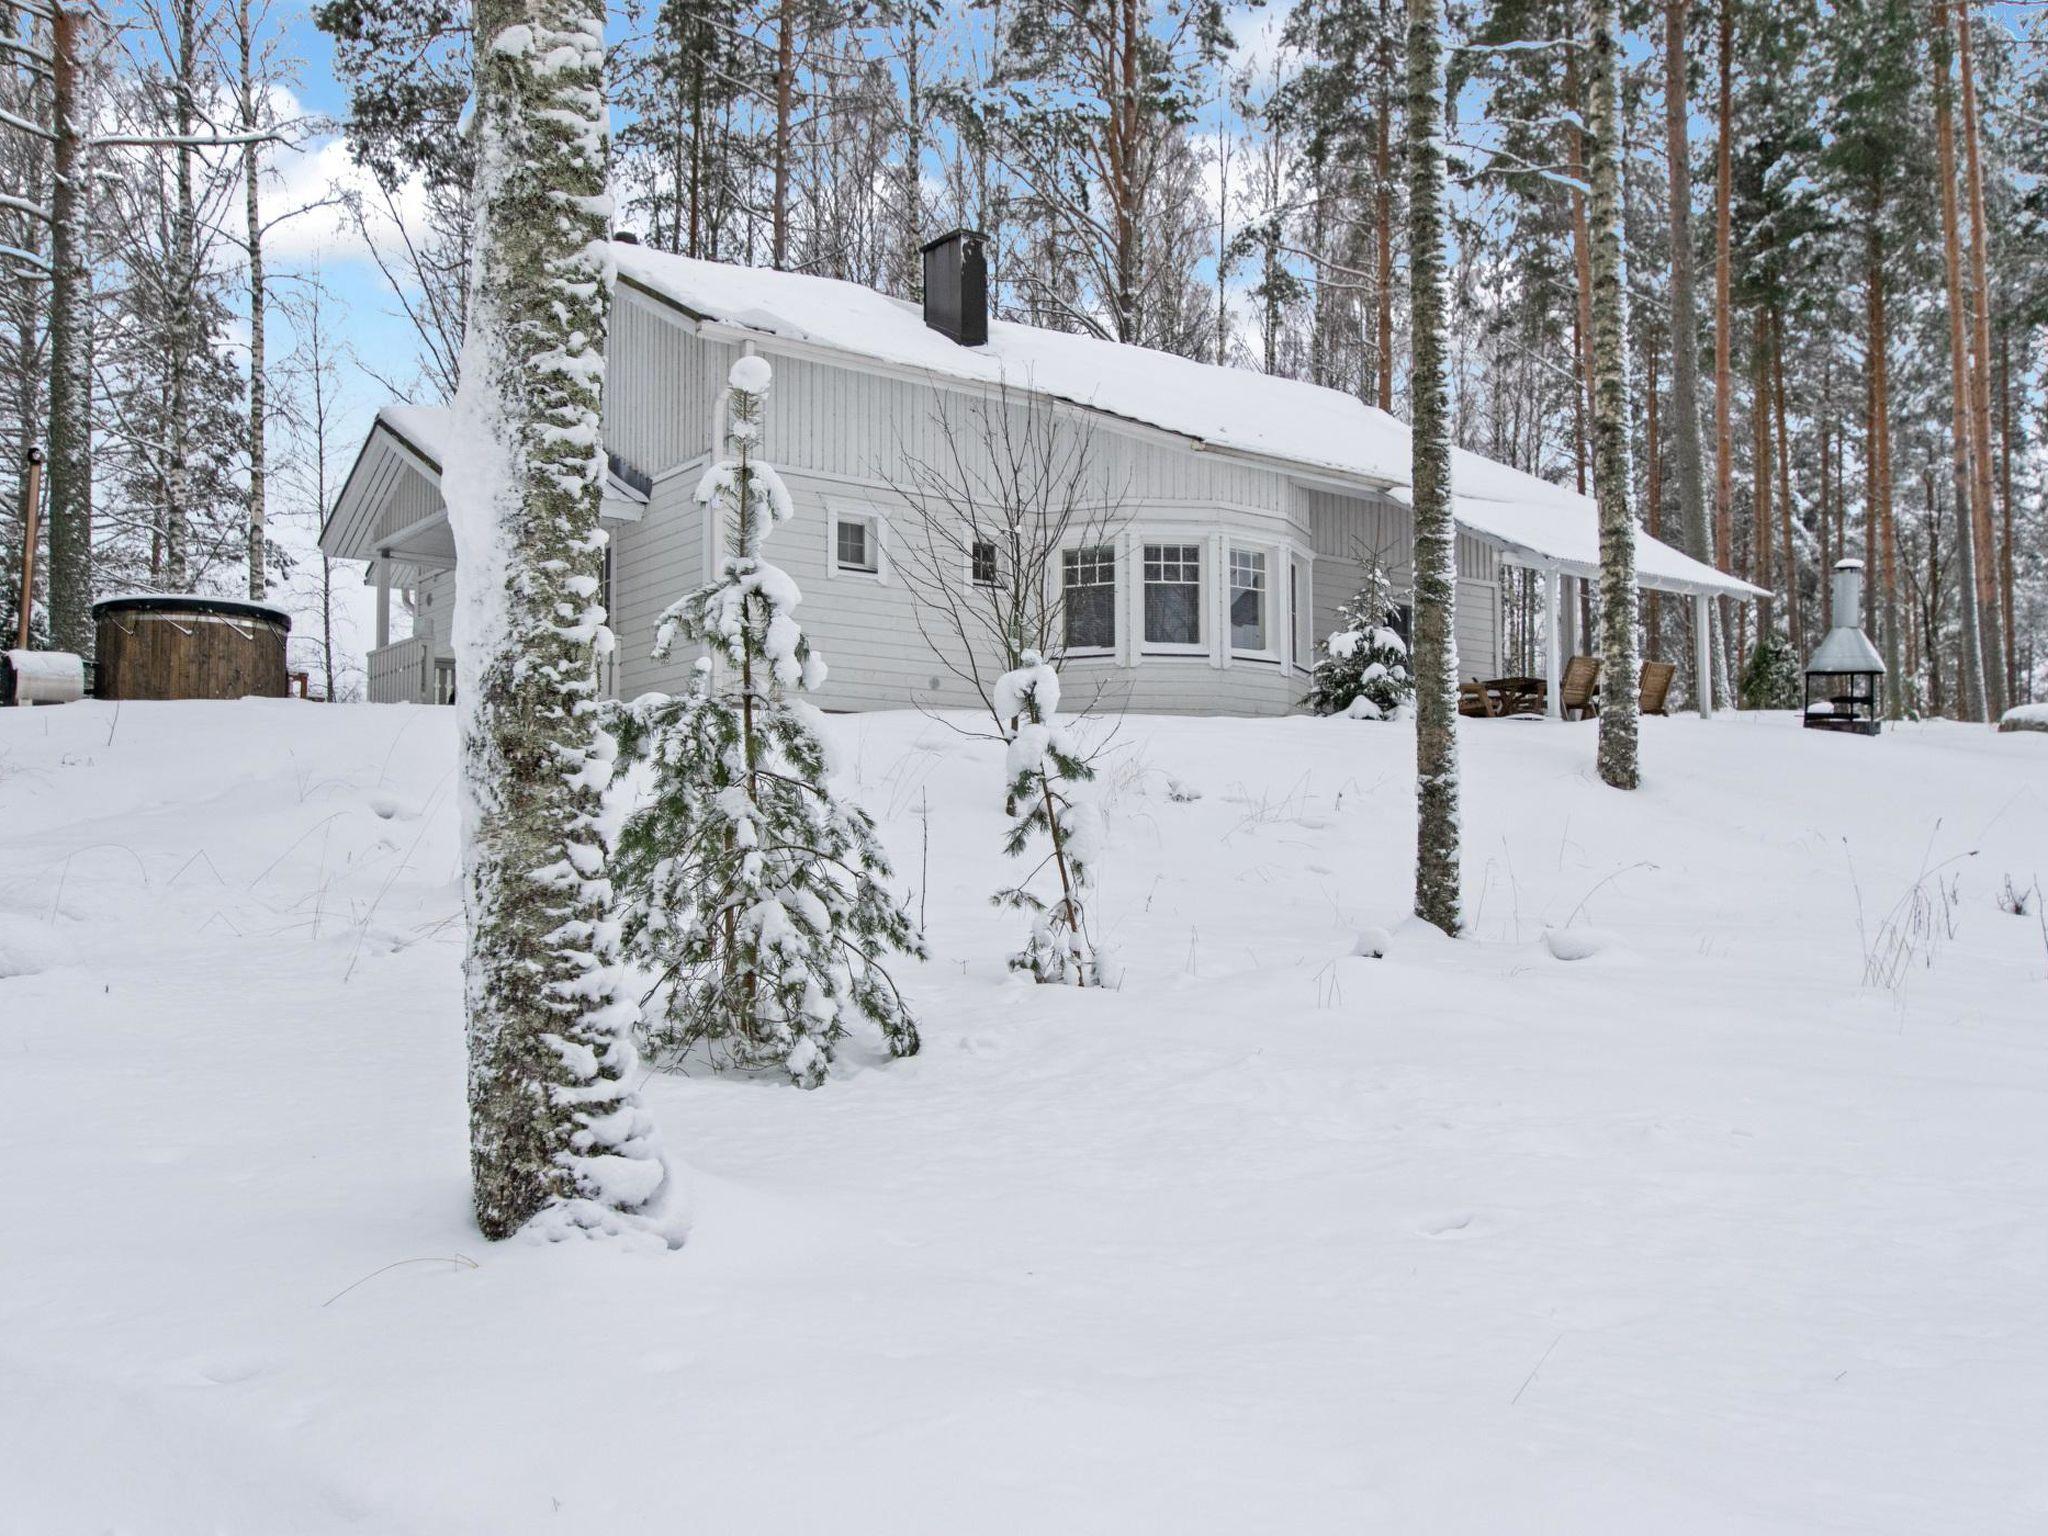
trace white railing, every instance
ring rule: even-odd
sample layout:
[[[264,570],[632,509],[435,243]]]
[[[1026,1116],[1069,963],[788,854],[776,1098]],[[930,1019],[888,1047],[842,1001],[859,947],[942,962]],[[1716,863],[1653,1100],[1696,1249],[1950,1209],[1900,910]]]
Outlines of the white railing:
[[[424,639],[409,637],[370,651],[367,658],[367,690],[370,703],[418,703],[427,701],[428,648]]]

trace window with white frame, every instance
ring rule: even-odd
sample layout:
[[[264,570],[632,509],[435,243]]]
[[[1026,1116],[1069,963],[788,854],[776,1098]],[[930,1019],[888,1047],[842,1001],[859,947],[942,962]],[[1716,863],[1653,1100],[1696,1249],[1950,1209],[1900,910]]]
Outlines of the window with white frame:
[[[1062,599],[1064,644],[1071,651],[1106,651],[1114,649],[1116,636],[1116,552],[1113,545],[1102,544],[1064,550],[1062,554]]]
[[[881,569],[880,532],[877,518],[872,514],[836,511],[833,520],[833,561],[837,571],[855,574],[878,575]]]
[[[972,584],[979,587],[996,587],[999,583],[999,571],[998,550],[995,540],[990,538],[976,538],[971,541],[970,554],[970,575]]]
[[[1143,582],[1144,640],[1147,645],[1199,647],[1202,643],[1201,548],[1195,543],[1144,544],[1143,549]]]
[[[1229,550],[1229,604],[1231,649],[1244,652],[1265,652],[1272,649],[1269,606],[1268,558],[1265,552],[1234,547]]]
[[[1291,558],[1288,563],[1289,585],[1289,612],[1292,629],[1293,659],[1296,666],[1306,668],[1313,664],[1314,641],[1311,606],[1309,568],[1300,558]]]

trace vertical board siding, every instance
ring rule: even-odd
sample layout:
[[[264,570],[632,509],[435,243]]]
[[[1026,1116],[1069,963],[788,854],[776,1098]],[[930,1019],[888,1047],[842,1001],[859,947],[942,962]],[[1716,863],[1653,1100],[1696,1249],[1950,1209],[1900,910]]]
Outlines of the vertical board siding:
[[[1311,490],[1306,493],[1315,556],[1314,579],[1315,638],[1318,643],[1336,630],[1338,609],[1353,598],[1365,581],[1365,554],[1377,553],[1387,572],[1397,600],[1406,601],[1412,588],[1413,510],[1384,497]],[[1499,670],[1498,555],[1484,541],[1461,531],[1456,537],[1457,589],[1456,633],[1459,676],[1494,676]]]

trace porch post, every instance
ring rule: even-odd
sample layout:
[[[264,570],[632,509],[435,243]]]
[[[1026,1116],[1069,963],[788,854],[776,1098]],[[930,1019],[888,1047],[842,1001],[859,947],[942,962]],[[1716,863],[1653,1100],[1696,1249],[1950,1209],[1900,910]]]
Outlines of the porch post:
[[[1562,579],[1559,571],[1554,566],[1546,571],[1545,645],[1546,717],[1554,721],[1561,720],[1561,667]]]
[[[382,649],[390,644],[390,610],[391,588],[389,563],[380,555],[375,563],[376,583],[376,604],[375,635],[377,648]]]
[[[1703,592],[1694,595],[1694,673],[1697,708],[1701,719],[1713,719],[1710,629],[1713,605],[1711,597]]]

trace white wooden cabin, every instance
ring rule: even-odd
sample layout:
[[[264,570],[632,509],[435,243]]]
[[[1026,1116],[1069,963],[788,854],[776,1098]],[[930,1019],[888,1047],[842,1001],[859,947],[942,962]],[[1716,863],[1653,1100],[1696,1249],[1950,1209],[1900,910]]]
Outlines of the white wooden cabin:
[[[974,448],[959,424],[989,410],[1039,409],[1058,431],[1088,434],[1090,457],[1117,490],[1108,529],[1066,563],[1065,582],[1109,585],[1109,597],[1068,604],[1068,688],[1135,711],[1276,715],[1300,707],[1318,640],[1361,583],[1360,551],[1378,550],[1405,604],[1411,539],[1406,426],[1344,393],[1080,336],[994,321],[977,312],[979,238],[960,232],[927,248],[927,310],[845,282],[692,260],[619,241],[605,393],[607,605],[618,643],[606,684],[617,697],[683,688],[694,657],[650,658],[657,615],[717,568],[721,530],[692,496],[708,455],[719,451],[724,380],[735,358],[755,351],[774,366],[763,455],[781,471],[798,507],[767,552],[801,584],[803,627],[831,666],[822,704],[836,710],[973,704],[922,634],[910,587],[893,564],[918,515],[895,489],[947,452]],[[367,665],[372,702],[445,702],[451,696],[454,548],[439,492],[447,412],[397,405],[382,410],[321,532],[327,555],[365,561],[378,594],[377,638]],[[1598,576],[1597,522],[1589,499],[1461,450],[1454,455],[1459,676],[1489,678],[1502,670],[1499,595],[1503,563],[1543,570],[1554,612],[1574,612],[1568,583]],[[1755,590],[1643,535],[1638,557],[1642,584],[1706,599]],[[1148,607],[1147,582],[1181,584],[1181,601]],[[1570,642],[1568,622],[1553,626],[1553,652]]]

